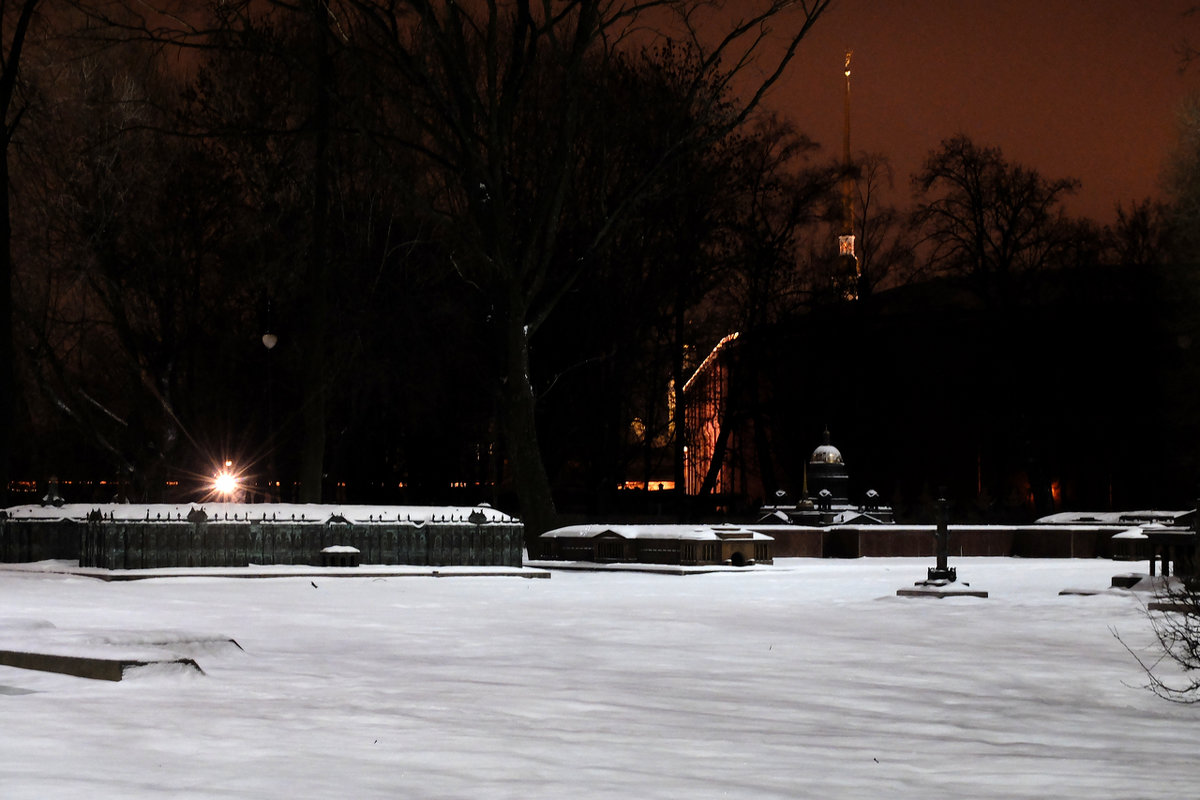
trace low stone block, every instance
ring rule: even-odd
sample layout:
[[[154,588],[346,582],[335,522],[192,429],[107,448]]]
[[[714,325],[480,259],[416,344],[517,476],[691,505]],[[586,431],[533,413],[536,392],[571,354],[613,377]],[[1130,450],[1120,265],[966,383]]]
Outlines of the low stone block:
[[[4,650],[0,650],[0,665],[24,669],[52,672],[97,680],[120,681],[128,671],[138,668],[165,665],[177,665],[203,674],[203,671],[195,661],[189,658],[165,659],[160,661],[98,658]]]

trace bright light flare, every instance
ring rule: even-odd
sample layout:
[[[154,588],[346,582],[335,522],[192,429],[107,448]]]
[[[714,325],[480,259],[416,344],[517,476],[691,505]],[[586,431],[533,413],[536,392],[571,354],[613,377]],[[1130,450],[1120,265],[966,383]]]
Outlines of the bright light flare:
[[[217,492],[224,495],[230,495],[237,491],[238,485],[237,477],[227,472],[220,472],[216,477],[213,483],[213,489]]]
[[[237,475],[232,472],[232,461],[228,459],[225,463],[225,468],[216,475],[212,485],[213,490],[217,493],[228,497],[233,495],[239,490],[239,480]]]

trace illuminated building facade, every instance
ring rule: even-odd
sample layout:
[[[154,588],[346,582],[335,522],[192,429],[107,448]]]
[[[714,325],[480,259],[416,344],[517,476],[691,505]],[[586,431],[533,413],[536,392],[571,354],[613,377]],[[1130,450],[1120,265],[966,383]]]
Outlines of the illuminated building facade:
[[[771,446],[771,429],[763,398],[770,394],[754,364],[755,354],[747,338],[735,333],[721,340],[686,383],[683,391],[686,452],[685,457],[685,492],[692,497],[716,498],[715,510],[730,510],[735,501],[756,509],[774,490],[775,476],[778,472]]]
[[[686,439],[685,460],[686,494],[700,495],[707,479],[712,481],[711,494],[725,494],[731,492],[736,479],[733,467],[723,455],[729,451],[728,442],[722,440],[722,426],[730,417],[730,398],[729,361],[739,335],[734,333],[721,340],[684,386]],[[721,461],[710,479],[709,472],[717,456]],[[735,434],[731,431],[727,431],[727,437]]]
[[[737,496],[751,502],[773,496],[776,485],[771,442],[774,432],[767,429],[768,415],[762,412],[762,398],[772,394],[762,370],[749,369],[745,362],[755,362],[754,348],[763,346],[761,339],[751,344],[735,333],[720,341],[684,386],[685,454],[685,492],[692,496]],[[838,296],[849,301],[858,299],[860,273],[856,247],[854,202],[855,185],[850,136],[850,86],[852,50],[844,52],[844,129],[842,154],[841,209],[837,259],[829,282]],[[839,451],[830,444],[828,430],[823,444],[818,447],[807,467],[806,483],[812,483],[812,501],[820,503],[821,492],[828,493],[822,508],[851,509],[846,468]]]

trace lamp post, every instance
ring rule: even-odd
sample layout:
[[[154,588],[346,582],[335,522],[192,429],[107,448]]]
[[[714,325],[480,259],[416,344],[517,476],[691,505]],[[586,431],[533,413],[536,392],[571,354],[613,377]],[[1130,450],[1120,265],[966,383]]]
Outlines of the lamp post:
[[[266,390],[267,412],[267,481],[266,502],[274,502],[279,499],[272,484],[272,480],[276,479],[275,460],[275,442],[273,418],[272,378],[271,369],[271,352],[278,343],[278,336],[270,331],[270,326],[262,336],[261,340],[266,352]]]

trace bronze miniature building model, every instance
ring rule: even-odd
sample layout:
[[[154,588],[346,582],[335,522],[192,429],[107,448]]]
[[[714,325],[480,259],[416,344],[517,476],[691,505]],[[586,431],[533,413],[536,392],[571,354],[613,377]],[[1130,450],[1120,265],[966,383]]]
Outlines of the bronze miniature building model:
[[[306,504],[195,504],[21,506],[0,510],[0,562],[42,560],[47,558],[78,559],[80,566],[116,570],[184,567],[243,567],[249,565],[350,566],[354,564],[468,566],[522,566],[523,526],[518,520],[488,507],[342,506]]]
[[[736,526],[650,524],[646,525],[574,525],[550,531],[539,536],[539,552],[533,558],[548,560],[606,563],[637,563],[691,566],[726,565],[739,567],[762,563],[772,563],[772,536]]]

